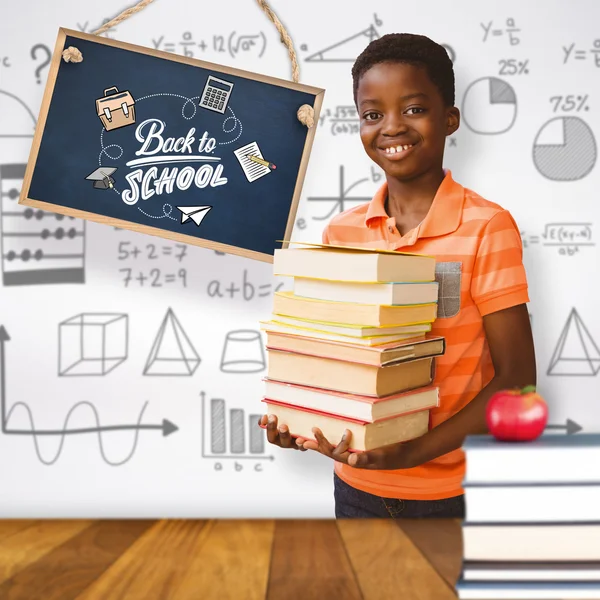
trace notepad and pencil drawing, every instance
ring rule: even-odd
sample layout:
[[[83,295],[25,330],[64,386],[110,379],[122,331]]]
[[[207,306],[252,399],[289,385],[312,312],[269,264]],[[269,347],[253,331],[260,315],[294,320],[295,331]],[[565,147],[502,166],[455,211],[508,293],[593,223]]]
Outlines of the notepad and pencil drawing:
[[[258,146],[257,142],[252,142],[234,151],[234,153],[239,162],[248,181],[252,182],[269,173],[277,167],[274,164],[264,158]]]

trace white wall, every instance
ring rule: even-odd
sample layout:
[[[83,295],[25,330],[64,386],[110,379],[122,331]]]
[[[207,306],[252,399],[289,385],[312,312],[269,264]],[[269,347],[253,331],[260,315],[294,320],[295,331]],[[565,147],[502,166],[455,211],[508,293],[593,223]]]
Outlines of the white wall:
[[[16,269],[19,261],[9,261],[6,252],[26,238],[9,236],[30,229],[74,227],[85,232],[85,256],[77,263],[85,272],[85,284],[3,285],[0,289],[0,319],[11,339],[4,343],[4,401],[9,417],[0,438],[0,516],[97,517],[333,517],[332,463],[315,453],[287,452],[265,445],[263,455],[250,451],[248,415],[261,413],[262,341],[256,335],[260,319],[268,319],[275,281],[268,264],[189,246],[180,260],[181,247],[163,240],[92,223],[60,221],[46,214],[15,228],[3,217],[3,273]],[[379,0],[368,9],[363,1],[288,3],[276,0],[272,4],[294,40],[300,58],[301,82],[327,89],[299,209],[294,239],[318,241],[327,217],[339,212],[342,189],[349,197],[370,198],[382,180],[362,149],[351,114],[339,107],[352,107],[351,62],[369,40],[363,33],[374,27],[378,35],[396,31],[423,33],[450,47],[455,57],[457,104],[463,112],[463,124],[447,147],[446,164],[459,182],[511,210],[523,233],[541,392],[550,404],[550,423],[560,424],[571,418],[588,431],[600,431],[600,329],[597,230],[599,219],[597,140],[600,130],[600,4],[592,0],[548,0],[542,12],[534,3],[431,0],[410,4]],[[48,70],[44,47],[53,49],[58,26],[90,31],[128,6],[119,0],[100,3],[71,0],[14,2],[2,1],[0,11],[0,165],[25,164]],[[238,0],[215,4],[180,0],[159,0],[108,34],[116,39],[183,53],[182,40],[196,43],[187,47],[197,58],[291,79],[290,61],[275,29],[254,2]],[[59,353],[59,325],[80,314],[124,314],[104,329],[111,343],[126,345],[125,359],[107,374],[90,374],[92,362],[79,365],[88,376],[65,373],[77,348],[66,324]],[[147,360],[169,308],[193,346],[188,374],[165,376],[144,374]],[[243,410],[246,446],[236,458],[207,458],[220,436],[211,430],[210,407],[213,399],[223,399],[228,423],[231,409]],[[161,425],[165,418],[179,429],[164,438],[160,429],[133,429],[63,435],[31,435],[32,428],[54,431],[116,425]],[[10,191],[21,183],[3,179],[3,213],[10,211]],[[135,280],[124,286],[124,268],[149,276],[143,287]],[[243,36],[252,36],[248,51],[229,52]],[[57,252],[78,252],[75,243],[53,241]],[[172,357],[182,354],[166,338],[160,349]],[[140,249],[138,256],[120,260],[119,248]],[[159,269],[162,287],[151,287],[154,269]],[[238,356],[244,361],[229,368],[222,363]],[[565,345],[558,342],[571,314]],[[163,372],[164,363],[154,361],[150,371]],[[249,330],[237,344],[233,331]],[[566,245],[551,245],[559,231]],[[213,296],[218,284],[224,297]],[[186,288],[179,270],[185,269]]]

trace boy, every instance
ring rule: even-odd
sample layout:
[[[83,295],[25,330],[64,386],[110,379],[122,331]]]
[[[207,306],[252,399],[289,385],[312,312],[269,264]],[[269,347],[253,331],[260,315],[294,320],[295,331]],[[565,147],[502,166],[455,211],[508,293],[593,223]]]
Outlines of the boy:
[[[350,453],[351,439],[347,430],[341,440],[326,440],[316,427],[313,432],[317,441],[300,438],[293,440],[285,423],[278,428],[276,417],[263,415],[260,423],[267,424],[267,440],[280,446],[316,450],[334,459],[335,517],[464,517],[464,498],[461,486],[466,467],[461,446],[467,434],[487,433],[485,410],[488,399],[498,390],[536,384],[535,354],[526,302],[529,298],[519,230],[509,212],[456,183],[442,166],[446,137],[453,134],[460,125],[460,112],[454,105],[454,76],[452,64],[444,48],[423,35],[389,34],[370,43],[353,65],[354,97],[360,120],[360,137],[367,155],[385,171],[386,181],[369,204],[354,207],[334,217],[323,232],[323,243],[378,248],[434,255],[437,261],[436,278],[440,283],[438,315],[430,334],[446,337],[446,354],[437,358],[434,384],[440,388],[440,406],[431,411],[431,430],[417,439],[368,452]]]

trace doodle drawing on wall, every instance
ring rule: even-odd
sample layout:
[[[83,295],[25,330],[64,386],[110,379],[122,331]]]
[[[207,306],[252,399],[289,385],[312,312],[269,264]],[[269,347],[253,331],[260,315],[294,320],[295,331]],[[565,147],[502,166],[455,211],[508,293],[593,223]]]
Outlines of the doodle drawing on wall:
[[[600,370],[600,350],[574,307],[570,313],[554,351],[546,375],[585,376],[595,376]]]
[[[0,324],[0,411],[2,422],[2,434],[7,436],[32,437],[35,451],[39,461],[46,466],[51,466],[56,463],[62,452],[67,437],[91,434],[97,438],[102,459],[110,466],[120,466],[128,462],[133,456],[137,447],[140,431],[145,430],[161,431],[163,438],[179,430],[175,424],[168,420],[163,418],[162,423],[148,424],[142,424],[143,415],[149,403],[145,402],[140,411],[136,423],[123,423],[112,425],[101,425],[98,411],[95,405],[88,401],[80,401],[73,405],[66,415],[61,428],[51,429],[36,427],[31,408],[27,403],[20,401],[13,404],[8,411],[6,364],[5,358],[6,344],[11,339],[4,326]],[[103,433],[112,431],[134,431],[133,441],[129,451],[121,460],[114,460],[108,457],[105,451]],[[79,407],[87,407],[91,412],[93,425],[89,427],[68,427],[72,415],[79,411]],[[46,459],[42,454],[38,439],[39,435],[45,439],[59,439],[54,456]],[[28,428],[17,428],[8,426],[11,416],[19,407],[25,410],[29,424]]]
[[[265,455],[265,437],[264,432],[258,424],[261,414],[249,414],[246,420],[246,410],[237,408],[229,409],[229,420],[227,416],[226,400],[222,398],[211,398],[210,403],[206,403],[206,392],[200,391],[202,416],[202,457],[216,459],[238,458],[275,460],[273,455]],[[209,419],[207,416],[208,409],[210,413]]]
[[[172,309],[169,308],[162,322],[145,365],[143,374],[150,376],[156,375],[167,376],[189,376],[193,375],[200,363],[200,358]]]
[[[111,313],[82,313],[59,323],[58,355],[59,359],[58,376],[86,376],[105,375],[109,373],[127,359],[128,343],[128,318],[127,314]]]
[[[0,90],[0,142],[2,146],[0,160],[0,253],[2,257],[3,285],[8,286],[75,283],[85,283],[85,222],[72,217],[68,217],[69,227],[61,225],[68,220],[64,215],[20,206],[18,202],[27,165],[13,160],[16,150],[14,144],[20,140],[29,145],[37,122],[30,108],[16,95]]]
[[[574,181],[584,178],[593,168],[597,158],[597,147],[595,138],[591,129],[583,120],[577,117],[556,117],[544,124],[537,135],[533,147],[533,159],[535,166],[539,173],[548,179],[556,181]]]
[[[517,116],[517,98],[513,87],[507,82],[496,77],[485,77],[472,82],[465,91],[461,110],[465,124],[476,133],[484,135],[495,135],[504,133],[510,130],[514,124]]]

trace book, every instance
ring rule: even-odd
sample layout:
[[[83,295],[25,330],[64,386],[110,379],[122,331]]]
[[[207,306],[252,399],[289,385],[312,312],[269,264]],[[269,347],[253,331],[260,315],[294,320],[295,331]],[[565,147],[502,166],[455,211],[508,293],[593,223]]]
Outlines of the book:
[[[600,482],[596,484],[569,484],[501,485],[481,484],[477,485],[463,484],[465,494],[466,518],[470,523],[483,522],[506,523],[515,522],[559,522],[564,520],[566,506],[573,505],[577,508],[569,514],[572,522],[600,521]]]
[[[500,561],[465,561],[462,568],[461,577],[464,581],[586,581],[600,581],[600,562],[570,562]]]
[[[281,350],[353,362],[383,366],[404,360],[422,357],[443,355],[445,351],[445,338],[440,336],[420,339],[414,337],[404,340],[391,342],[374,346],[361,346],[354,343],[341,342],[307,337],[303,335],[293,335],[271,331],[266,331],[267,349]]]
[[[274,275],[332,280],[371,282],[422,282],[435,280],[435,257],[431,256],[374,250],[357,250],[348,248],[340,249],[322,246],[321,247],[276,249],[274,253],[273,271]]]
[[[356,344],[362,346],[374,346],[416,338],[425,339],[425,331],[419,334],[411,333],[365,337],[364,338],[330,333],[315,329],[304,327],[298,327],[273,321],[260,321],[262,330],[269,332],[282,333],[286,333],[290,335],[300,335],[316,339],[322,340],[343,342]]]
[[[434,374],[434,361],[432,357],[414,359],[379,368],[375,366],[274,350],[267,350],[268,358],[267,376],[269,379],[354,394],[380,397],[431,385]]]
[[[358,283],[342,281],[331,281],[320,279],[313,279],[306,277],[294,277],[293,289],[295,296],[326,301],[337,301],[372,305],[405,306],[434,303],[438,302],[439,285],[436,281],[426,282],[409,282],[399,281],[379,283]]]
[[[427,387],[407,392],[385,396],[380,398],[339,392],[318,388],[265,379],[265,390],[264,394],[266,399],[321,411],[340,416],[358,419],[367,422],[371,422],[388,417],[407,413],[418,410],[429,409],[439,406],[439,391],[437,387]]]
[[[514,443],[497,441],[490,435],[468,435],[462,447],[466,454],[466,467],[465,482],[470,483],[492,483],[496,484],[515,483],[593,483],[600,483],[600,472],[589,465],[600,465],[600,433],[578,433],[573,435],[564,435],[544,434],[535,440],[525,443]]]
[[[408,414],[391,417],[373,422],[368,422],[335,415],[316,410],[299,407],[263,398],[267,408],[267,413],[277,415],[278,423],[285,423],[293,437],[302,437],[315,440],[312,427],[319,427],[326,438],[334,445],[338,444],[346,428],[352,432],[351,446],[350,450],[355,451],[371,450],[383,446],[410,440],[420,436],[428,431],[429,417],[429,411],[425,410],[412,412]]]
[[[333,322],[312,321],[304,319],[294,318],[281,315],[273,315],[272,321],[276,323],[299,328],[309,328],[318,331],[339,335],[343,335],[354,338],[360,338],[425,333],[431,330],[431,322],[418,323],[414,323],[398,326],[375,327],[358,324],[341,324]]]
[[[465,582],[460,579],[456,586],[456,590],[460,599],[487,600],[500,600],[509,599],[524,600],[528,599],[561,600],[589,599],[598,600],[600,596],[600,582],[484,582]]]
[[[474,560],[501,561],[513,560],[532,561],[600,561],[600,519],[596,522],[581,523],[565,522],[545,524],[537,523],[470,523],[466,521],[462,524],[463,542],[463,557],[465,561]],[[575,504],[572,510],[577,510]]]
[[[437,315],[437,303],[421,304],[416,304],[405,306],[386,306],[375,304],[361,304],[349,301],[345,302],[325,300],[320,300],[298,296],[291,292],[281,292],[274,293],[273,314],[312,321],[320,321],[351,325],[358,324],[375,327],[401,326],[413,323],[430,322],[434,321]]]

